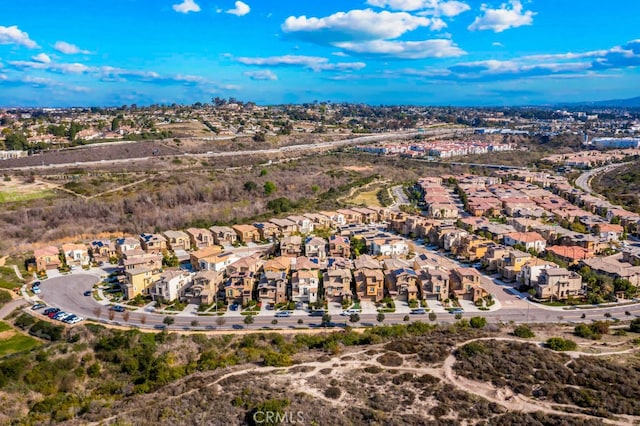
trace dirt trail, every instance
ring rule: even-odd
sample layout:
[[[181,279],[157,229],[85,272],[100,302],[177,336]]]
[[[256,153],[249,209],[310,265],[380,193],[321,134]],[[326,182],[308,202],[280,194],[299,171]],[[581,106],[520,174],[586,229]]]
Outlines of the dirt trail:
[[[456,359],[454,353],[456,349],[468,343],[476,341],[513,341],[543,346],[543,342],[528,341],[523,339],[504,337],[488,337],[473,339],[457,344],[440,367],[410,366],[416,362],[410,359],[413,355],[398,354],[403,360],[403,366],[391,367],[377,361],[380,354],[372,355],[366,354],[372,347],[332,357],[325,361],[315,361],[305,362],[288,367],[267,367],[253,365],[225,373],[217,377],[221,372],[217,371],[201,375],[201,379],[215,378],[204,387],[217,387],[218,392],[223,390],[219,383],[233,376],[252,375],[275,372],[288,374],[295,379],[290,382],[295,391],[305,393],[336,406],[340,406],[342,398],[335,400],[327,398],[321,391],[309,385],[308,381],[321,374],[320,370],[327,368],[339,373],[348,375],[352,371],[374,366],[393,371],[414,373],[418,375],[429,374],[442,380],[469,394],[477,395],[510,411],[535,412],[592,420],[600,420],[606,424],[623,425],[636,423],[639,419],[633,416],[623,415],[615,415],[619,420],[606,419],[582,413],[571,413],[559,410],[553,407],[581,410],[577,406],[553,403],[532,399],[519,394],[514,394],[509,388],[499,388],[485,382],[477,382],[457,375],[453,369]],[[631,353],[636,349],[630,349],[625,351],[591,354],[574,351],[566,353],[573,359],[583,356],[602,356]],[[132,408],[92,424],[97,425],[117,420],[120,416],[135,413],[139,408]],[[162,400],[163,404],[199,391],[201,387],[197,387]],[[343,359],[347,354],[351,359],[347,360]]]

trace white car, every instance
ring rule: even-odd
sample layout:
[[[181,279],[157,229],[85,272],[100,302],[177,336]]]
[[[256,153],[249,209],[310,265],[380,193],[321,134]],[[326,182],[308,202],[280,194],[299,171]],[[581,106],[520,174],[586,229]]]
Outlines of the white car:
[[[360,310],[356,309],[349,309],[344,311],[339,315],[344,316],[349,316],[353,314],[360,314]]]

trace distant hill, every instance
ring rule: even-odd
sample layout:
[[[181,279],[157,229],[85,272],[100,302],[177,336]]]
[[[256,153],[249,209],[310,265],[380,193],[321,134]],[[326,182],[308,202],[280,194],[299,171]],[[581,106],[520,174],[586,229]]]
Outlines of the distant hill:
[[[591,102],[586,103],[586,105],[595,106],[600,106],[604,107],[605,106],[627,108],[636,108],[640,107],[640,96],[634,98],[611,100]]]

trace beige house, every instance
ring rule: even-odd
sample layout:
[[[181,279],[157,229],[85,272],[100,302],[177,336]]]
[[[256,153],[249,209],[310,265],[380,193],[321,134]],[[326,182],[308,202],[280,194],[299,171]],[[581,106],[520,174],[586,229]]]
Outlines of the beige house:
[[[260,234],[257,228],[251,225],[234,225],[232,228],[236,233],[240,242],[247,244],[246,243],[256,242],[260,241]]]
[[[339,235],[332,235],[329,239],[329,256],[333,257],[337,257],[350,258],[351,254],[351,250],[350,241],[348,237]]]
[[[189,251],[191,248],[191,243],[190,236],[186,232],[169,230],[164,232],[163,234],[167,241],[167,246],[170,250],[174,251],[179,250]]]
[[[223,281],[223,275],[214,271],[200,271],[193,275],[191,283],[180,290],[180,300],[190,304],[205,305],[210,305],[216,301],[216,294]]]
[[[351,301],[353,296],[352,289],[352,273],[350,269],[330,269],[324,273],[323,278],[324,296],[326,300],[331,300],[341,302],[345,300],[347,301]]]
[[[481,286],[480,282],[481,274],[474,268],[457,268],[452,271],[450,282],[451,292],[459,298],[473,301],[474,303],[483,297],[487,295],[487,293]]]
[[[62,251],[64,255],[65,259],[65,263],[69,266],[80,266],[80,267],[89,265],[90,259],[88,252],[87,246],[84,244],[77,244],[70,243],[62,245]]]
[[[160,275],[158,270],[144,266],[137,266],[139,267],[132,268],[125,271],[125,282],[123,288],[123,293],[127,299],[132,299],[139,295],[147,295],[152,284],[159,279]]]
[[[213,226],[209,229],[212,234],[213,239],[215,244],[220,245],[232,245],[238,241],[238,236],[234,229],[230,227],[226,226]]]
[[[286,297],[287,277],[286,273],[282,272],[275,272],[265,271],[261,277],[257,289],[259,301],[264,304],[274,304],[283,303],[287,301]]]
[[[549,299],[564,300],[571,296],[577,296],[581,294],[583,289],[581,276],[575,272],[569,271],[565,268],[553,268],[542,270],[538,278],[538,282],[535,286],[536,296],[541,299]]]
[[[163,252],[167,250],[167,241],[165,237],[159,234],[144,233],[140,235],[140,245],[142,249],[148,253],[153,252]]]
[[[356,292],[360,300],[371,300],[375,302],[380,302],[384,297],[384,283],[385,281],[383,272],[379,269],[357,269],[354,274]]]
[[[292,236],[284,237],[280,242],[280,252],[281,256],[290,257],[297,257],[301,255],[302,251],[302,238],[298,235],[294,235]]]
[[[42,248],[34,250],[34,256],[36,263],[36,268],[38,272],[56,269],[61,265],[61,261],[59,256],[60,252],[58,248],[54,246],[47,246]]]

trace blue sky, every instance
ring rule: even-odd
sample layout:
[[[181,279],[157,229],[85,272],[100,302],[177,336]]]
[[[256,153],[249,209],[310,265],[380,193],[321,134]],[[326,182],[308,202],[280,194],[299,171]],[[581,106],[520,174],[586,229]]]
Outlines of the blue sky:
[[[212,97],[233,97],[262,104],[319,101],[433,105],[514,105],[601,100],[640,96],[640,31],[636,22],[640,14],[639,0],[488,0],[242,0],[64,0],[31,0],[21,2],[5,0],[0,15],[0,106],[94,106],[132,104],[209,102]]]

